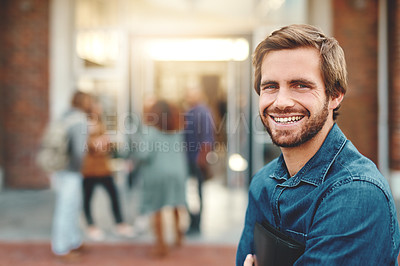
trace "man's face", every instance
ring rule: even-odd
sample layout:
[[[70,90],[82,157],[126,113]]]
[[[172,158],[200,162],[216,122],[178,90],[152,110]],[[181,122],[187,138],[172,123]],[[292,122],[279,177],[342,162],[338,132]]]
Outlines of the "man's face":
[[[318,51],[313,48],[297,48],[270,52],[263,59],[261,71],[261,80],[259,104],[259,110],[261,119],[273,142],[280,147],[297,147],[310,140],[325,126],[333,125],[332,113],[334,107],[330,99],[325,92],[325,88],[320,68],[320,57]]]

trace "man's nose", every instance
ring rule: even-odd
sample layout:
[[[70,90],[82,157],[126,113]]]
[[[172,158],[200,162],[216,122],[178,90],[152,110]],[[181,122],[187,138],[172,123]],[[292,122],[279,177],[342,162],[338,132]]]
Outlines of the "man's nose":
[[[276,96],[274,103],[275,107],[281,109],[285,109],[285,108],[294,106],[294,102],[292,93],[291,92],[288,88],[282,87],[281,87],[277,93]]]

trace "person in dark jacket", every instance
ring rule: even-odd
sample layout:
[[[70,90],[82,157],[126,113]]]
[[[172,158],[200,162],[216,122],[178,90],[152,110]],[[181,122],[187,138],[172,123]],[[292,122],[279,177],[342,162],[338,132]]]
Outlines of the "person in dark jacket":
[[[202,211],[203,209],[203,183],[209,173],[209,168],[207,160],[207,154],[213,149],[214,139],[214,128],[212,116],[210,109],[205,104],[205,97],[201,88],[196,87],[194,88],[189,88],[186,94],[186,101],[189,106],[189,110],[185,113],[185,136],[186,146],[190,175],[195,177],[197,181],[198,187],[199,209],[195,210],[189,208],[190,222],[187,234],[195,234],[200,233]]]

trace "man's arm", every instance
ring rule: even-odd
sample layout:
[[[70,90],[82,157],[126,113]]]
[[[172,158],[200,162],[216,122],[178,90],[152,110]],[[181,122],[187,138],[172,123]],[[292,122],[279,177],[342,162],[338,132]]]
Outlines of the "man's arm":
[[[248,204],[246,212],[244,228],[241,237],[238,247],[236,257],[236,266],[242,266],[248,254],[254,254],[254,228],[256,220],[260,221],[264,219],[262,213],[259,212],[257,208],[258,204],[265,204],[265,202],[260,202],[259,196],[261,185],[259,182],[262,182],[262,179],[258,179],[254,177],[250,185],[249,191]]]
[[[333,186],[322,199],[313,219],[312,224],[307,236],[306,247],[305,253],[296,261],[295,265],[396,265],[397,257],[399,250],[399,231],[394,209],[389,197],[376,185],[370,182],[361,180]]]

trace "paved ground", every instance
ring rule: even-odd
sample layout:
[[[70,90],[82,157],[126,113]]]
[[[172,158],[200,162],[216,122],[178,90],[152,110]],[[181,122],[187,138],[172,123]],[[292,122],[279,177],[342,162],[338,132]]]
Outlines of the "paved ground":
[[[186,245],[179,249],[170,250],[170,255],[162,259],[151,258],[149,255],[150,245],[146,244],[110,243],[102,244],[90,243],[80,262],[73,263],[74,265],[97,266],[133,266],[137,265],[142,266],[179,266],[183,265],[200,266],[211,266],[234,265],[235,251],[235,247],[231,246],[207,245]],[[65,263],[61,262],[54,257],[50,251],[50,245],[47,243],[33,242],[35,243],[15,243],[9,242],[7,243],[0,243],[0,265],[8,266],[13,265],[18,266],[22,265],[33,266],[50,266],[65,265]]]
[[[137,216],[137,191],[127,189],[122,181],[118,183],[120,193],[121,203],[127,222],[134,225],[139,232],[134,238],[123,238],[113,234],[113,222],[110,214],[109,203],[105,193],[101,188],[96,191],[94,197],[94,216],[98,224],[106,233],[105,239],[101,242],[94,241],[85,236],[87,251],[84,255],[81,262],[74,265],[138,265],[142,266],[153,265],[172,265],[176,266],[185,265],[204,265],[208,266],[219,265],[234,265],[236,246],[240,236],[246,204],[247,192],[240,189],[229,189],[220,182],[216,181],[207,183],[204,188],[205,203],[201,235],[186,237],[184,245],[181,249],[171,249],[169,256],[163,260],[153,258],[148,254],[154,237],[148,225],[148,217]],[[0,190],[0,266],[12,266],[63,265],[55,259],[50,250],[51,224],[54,205],[54,190]],[[166,209],[165,214],[167,241],[172,242],[173,236],[169,222],[170,214]],[[82,218],[82,229],[85,230],[85,223]],[[187,225],[188,219],[183,222],[183,227]]]

